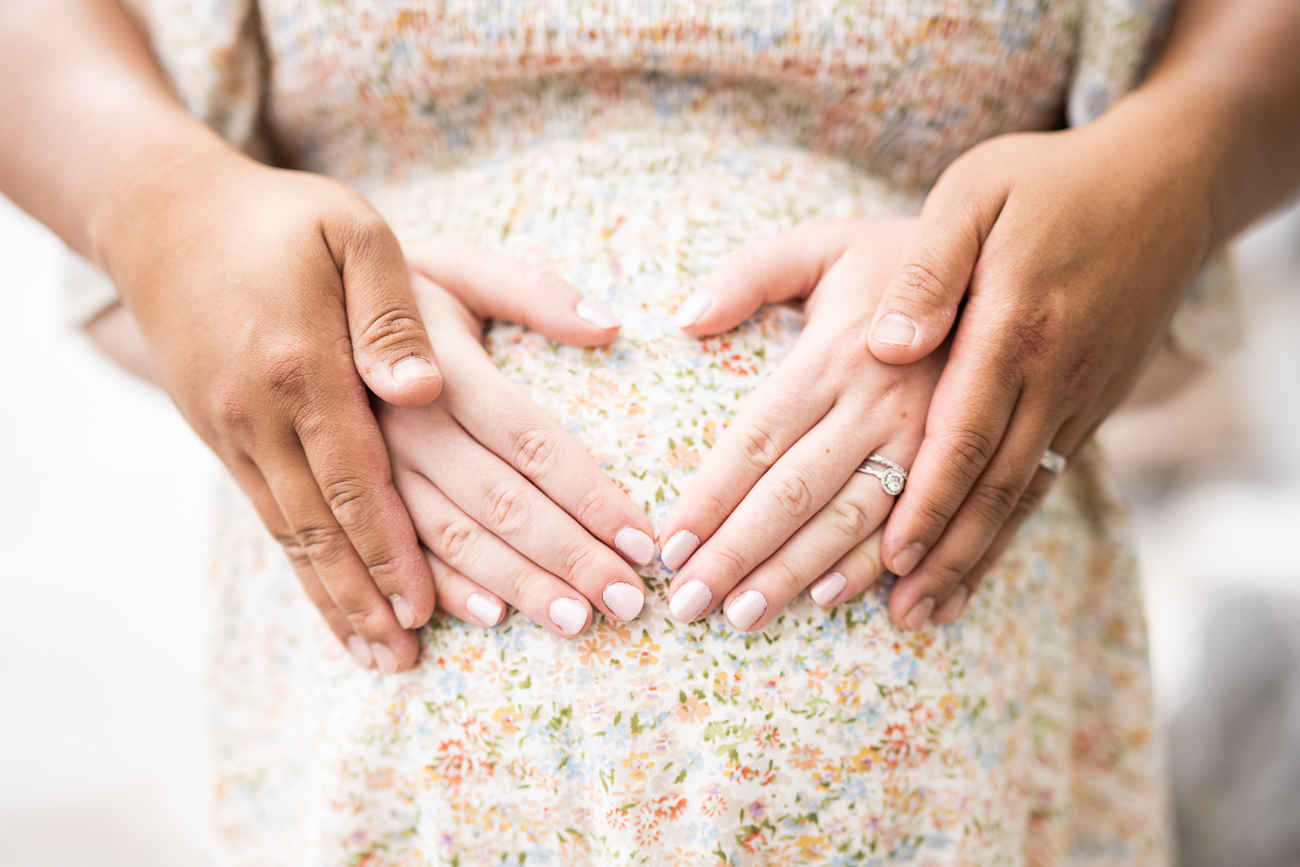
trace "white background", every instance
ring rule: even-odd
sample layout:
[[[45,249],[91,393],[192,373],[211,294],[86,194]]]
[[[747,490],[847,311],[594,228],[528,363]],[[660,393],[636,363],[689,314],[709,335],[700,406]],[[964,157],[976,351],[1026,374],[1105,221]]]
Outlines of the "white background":
[[[165,399],[109,365],[63,320],[61,247],[46,231],[0,198],[0,295],[5,313],[0,350],[0,480],[0,858],[11,867],[203,865],[211,775],[204,730],[205,586],[212,530],[211,493],[220,467]],[[1257,232],[1243,247],[1241,260],[1252,341],[1203,395],[1168,418],[1137,423],[1149,454],[1177,447],[1196,426],[1234,421],[1223,440],[1153,486],[1140,455],[1127,461],[1138,509],[1159,704],[1166,719],[1194,684],[1202,627],[1225,592],[1255,587],[1294,597],[1300,586],[1300,229],[1294,213]]]

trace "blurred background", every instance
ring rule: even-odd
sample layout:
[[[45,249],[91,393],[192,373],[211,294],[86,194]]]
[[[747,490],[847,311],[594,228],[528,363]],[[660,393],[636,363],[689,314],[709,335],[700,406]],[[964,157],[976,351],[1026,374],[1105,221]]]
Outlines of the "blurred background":
[[[61,246],[48,232],[0,198],[0,294],[9,312],[0,346],[0,370],[8,370],[0,426],[4,489],[0,505],[0,860],[10,867],[197,867],[204,864],[211,773],[204,729],[204,596],[212,527],[211,494],[220,466],[163,397],[107,364],[64,320]],[[1225,365],[1167,404],[1115,417],[1102,432],[1134,503],[1145,586],[1158,708],[1166,740],[1183,867],[1300,867],[1300,210],[1293,209],[1260,225],[1238,244],[1236,253],[1247,332],[1247,345]]]

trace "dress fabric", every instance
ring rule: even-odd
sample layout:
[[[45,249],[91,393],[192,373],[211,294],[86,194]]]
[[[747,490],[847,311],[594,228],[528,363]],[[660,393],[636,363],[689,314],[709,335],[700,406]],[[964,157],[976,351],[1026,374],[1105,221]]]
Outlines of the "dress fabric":
[[[1153,727],[1144,625],[1125,508],[1097,452],[1087,450],[1061,479],[957,624],[904,634],[889,623],[884,586],[825,613],[803,595],[760,634],[736,634],[719,614],[686,626],[669,617],[662,564],[639,570],[650,589],[644,613],[630,624],[597,620],[584,636],[564,641],[514,612],[495,630],[440,618],[423,631],[423,664],[392,678],[358,669],[335,642],[242,495],[226,492],[214,579],[213,699],[218,773],[219,865],[274,865],[1152,865],[1166,863],[1164,807]],[[561,347],[518,325],[494,324],[487,339],[498,368],[550,412],[645,509],[656,527],[750,390],[777,366],[800,333],[799,309],[768,306],[731,333],[697,342],[671,326],[671,313],[725,252],[817,216],[910,214],[949,161],[990,135],[1088,121],[1132,85],[1163,4],[1154,0],[783,2],[384,2],[380,0],[134,3],[185,103],[244,148],[268,131],[296,165],[340,178],[368,195],[405,243],[454,238],[551,267],[625,323],[619,341],[597,351]]]

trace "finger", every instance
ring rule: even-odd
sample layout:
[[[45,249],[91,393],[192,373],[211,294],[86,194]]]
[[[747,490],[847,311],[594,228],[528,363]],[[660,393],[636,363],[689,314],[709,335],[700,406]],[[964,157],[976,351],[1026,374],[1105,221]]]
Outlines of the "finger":
[[[994,458],[972,488],[938,541],[916,568],[896,583],[891,594],[890,611],[899,627],[913,630],[921,628],[935,609],[946,601],[954,589],[980,559],[1021,500],[1054,431],[1046,429],[1037,407],[1022,402]]]
[[[842,488],[871,446],[861,424],[862,412],[839,406],[786,452],[735,508],[721,526],[681,569],[670,587],[670,610],[677,619],[686,623],[704,615],[817,514]],[[822,569],[858,540],[854,539],[814,566],[804,585],[820,574]],[[803,589],[802,585],[795,589],[781,588],[787,599]],[[785,574],[791,584],[797,581],[791,574]],[[751,596],[751,606],[758,603]]]
[[[861,232],[861,221],[819,219],[808,221],[777,236],[744,246],[728,254],[708,276],[701,287],[681,304],[674,315],[673,324],[695,336],[719,334],[741,323],[763,304],[805,297],[816,287],[825,272],[847,247],[854,230]]]
[[[611,619],[625,621],[637,618],[644,605],[644,586],[639,576],[618,555],[601,543],[524,477],[473,439],[442,408],[429,408],[421,419],[410,413],[395,425],[419,424],[420,429],[440,443],[437,460],[417,460],[412,465],[470,517],[535,564],[566,581]]]
[[[411,667],[418,654],[418,643],[414,635],[401,626],[389,601],[376,585],[368,569],[325,501],[304,455],[286,450],[261,462],[259,466],[292,533],[337,607],[343,612],[353,632],[367,642],[378,666],[388,675]],[[432,581],[430,576],[428,596],[432,597]]]
[[[887,523],[883,548],[886,565],[896,574],[907,577],[939,540],[947,526],[996,453],[1021,393],[1021,381],[1017,373],[1004,364],[1002,354],[985,344],[973,344],[959,335],[934,393],[926,418],[925,437],[909,474],[909,480]]]
[[[893,498],[884,492],[878,478],[853,471],[838,493],[815,515],[733,589],[722,605],[728,620],[739,631],[759,630],[786,607],[793,598],[806,589],[848,551],[852,550],[878,528],[888,514]],[[885,447],[882,451],[902,459],[898,449]]]
[[[400,245],[382,218],[367,209],[369,219],[357,219],[354,213],[347,223],[323,225],[322,233],[341,280],[354,363],[365,382],[381,399],[398,406],[419,407],[434,401],[442,389],[442,378],[412,290]]]
[[[486,627],[496,626],[503,618],[506,610],[504,601],[493,593],[446,564],[426,549],[424,553],[434,579],[440,609],[471,624]]]
[[[399,473],[400,492],[409,505],[423,543],[439,560],[488,590],[540,625],[565,638],[581,634],[591,622],[591,607],[567,584],[538,566],[489,531],[458,507],[428,479],[416,472]],[[467,596],[464,606],[469,611],[470,602]]]
[[[872,354],[883,362],[901,364],[914,362],[934,351],[948,335],[969,282],[984,241],[1002,209],[1006,194],[1005,187],[995,183],[968,185],[950,179],[947,184],[942,176],[927,198],[921,214],[920,225],[879,302],[871,328],[869,344]]]
[[[616,338],[621,324],[615,315],[597,300],[586,298],[576,289],[552,271],[528,265],[466,245],[438,244],[413,247],[406,250],[406,261],[413,271],[456,295],[480,318],[495,318],[522,324],[566,345],[589,347],[608,344]]]
[[[263,477],[251,460],[242,457],[226,462],[237,482],[250,500],[270,534],[280,543],[309,599],[318,609],[330,629],[362,668],[374,668],[374,658],[368,643],[353,631],[347,618],[334,602],[325,588],[297,537],[291,530]]]
[[[809,594],[815,603],[824,609],[830,609],[851,599],[868,589],[878,581],[885,572],[880,550],[883,531],[878,529],[848,552],[827,570],[826,574],[809,587]]]
[[[448,388],[442,403],[449,418],[454,418],[476,441],[515,470],[604,545],[612,547],[625,558],[642,566],[652,562],[656,553],[652,527],[644,511],[594,462],[589,453],[520,389],[501,375],[484,354],[466,351],[448,360],[449,370],[455,370],[455,382],[475,382],[475,389]],[[414,418],[397,422],[410,432]],[[455,435],[455,429],[443,426],[448,435]],[[458,490],[450,481],[444,490]],[[439,468],[428,465],[428,471],[435,474]],[[438,455],[436,461],[445,464],[445,457]]]

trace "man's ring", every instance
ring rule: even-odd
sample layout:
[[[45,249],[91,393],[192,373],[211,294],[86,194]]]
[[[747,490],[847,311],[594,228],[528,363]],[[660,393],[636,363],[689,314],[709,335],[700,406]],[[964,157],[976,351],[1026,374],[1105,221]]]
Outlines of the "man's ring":
[[[1065,457],[1059,453],[1049,448],[1039,462],[1039,467],[1045,470],[1053,476],[1058,476],[1066,469],[1067,461]]]
[[[873,454],[854,470],[858,472],[873,475],[879,479],[886,494],[896,496],[903,491],[907,477],[906,471],[899,465],[878,454]],[[873,462],[882,465],[885,469],[869,466]]]

